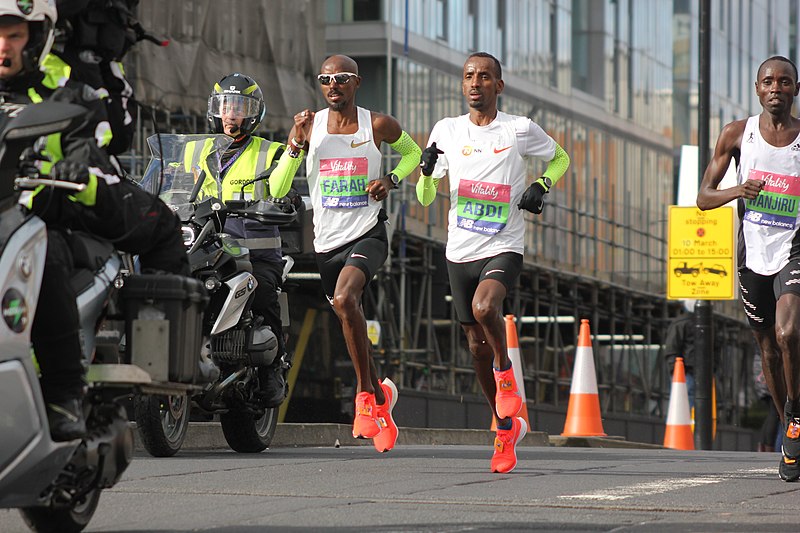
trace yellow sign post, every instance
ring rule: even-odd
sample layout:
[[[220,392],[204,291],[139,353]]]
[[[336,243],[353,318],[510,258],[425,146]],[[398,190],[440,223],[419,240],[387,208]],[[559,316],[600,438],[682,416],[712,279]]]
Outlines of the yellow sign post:
[[[723,207],[707,211],[702,211],[696,207],[673,206],[669,207],[667,299],[688,299],[719,300],[734,299],[735,264],[734,257],[734,215],[732,207]]]

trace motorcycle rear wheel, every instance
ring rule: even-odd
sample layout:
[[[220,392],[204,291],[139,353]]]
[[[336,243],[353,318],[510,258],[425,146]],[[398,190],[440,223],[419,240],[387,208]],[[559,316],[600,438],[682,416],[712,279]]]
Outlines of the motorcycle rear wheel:
[[[97,508],[101,492],[101,489],[94,489],[86,495],[83,501],[67,508],[37,507],[21,508],[20,512],[24,521],[31,530],[40,533],[77,533],[83,530],[89,523]]]
[[[276,430],[279,408],[268,408],[262,417],[256,419],[252,414],[238,411],[231,411],[220,414],[220,421],[224,436],[230,447],[235,451],[241,453],[259,453],[268,447],[272,440]]]
[[[152,457],[169,457],[175,455],[180,449],[185,439],[189,424],[191,402],[187,394],[166,396],[139,395],[134,398],[134,411],[136,422],[143,446]]]

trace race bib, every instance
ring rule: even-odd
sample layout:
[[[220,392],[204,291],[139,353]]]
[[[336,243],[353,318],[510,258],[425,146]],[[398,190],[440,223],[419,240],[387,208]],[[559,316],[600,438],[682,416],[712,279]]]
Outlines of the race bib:
[[[366,157],[359,157],[355,158],[342,158],[320,159],[319,176],[319,184],[323,208],[341,208],[350,209],[366,207],[368,203],[367,185],[368,181],[368,161]]]
[[[745,209],[744,220],[760,225],[791,230],[797,226],[798,202],[800,198],[800,177],[779,174],[751,169],[748,178],[752,179],[763,180],[765,184],[763,189],[755,200],[745,200]]]
[[[493,235],[499,233],[506,225],[510,211],[509,206],[511,190],[511,185],[506,185],[461,179],[458,188],[458,198],[456,210],[458,227],[469,231],[486,235]]]

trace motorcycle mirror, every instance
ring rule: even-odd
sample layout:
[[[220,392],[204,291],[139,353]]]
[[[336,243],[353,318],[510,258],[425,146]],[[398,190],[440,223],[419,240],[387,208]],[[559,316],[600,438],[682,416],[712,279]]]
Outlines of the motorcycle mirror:
[[[264,180],[268,183],[268,179],[271,174],[274,170],[277,165],[277,158],[274,158],[272,164],[269,168],[257,175],[254,179],[244,182],[240,190],[240,199],[244,201],[244,191],[245,187],[256,182]]]
[[[188,200],[190,204],[195,202],[204,182],[206,175],[204,170],[201,170],[196,180],[190,196]]]
[[[64,130],[79,119],[84,119],[87,113],[86,109],[81,106],[59,102],[47,102],[46,105],[34,105],[26,107],[13,117],[3,121],[3,129],[0,133],[0,142],[34,139]]]

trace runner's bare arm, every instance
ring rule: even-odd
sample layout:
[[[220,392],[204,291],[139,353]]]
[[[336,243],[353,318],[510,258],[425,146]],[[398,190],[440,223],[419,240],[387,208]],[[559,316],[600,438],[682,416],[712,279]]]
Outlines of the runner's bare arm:
[[[744,184],[720,190],[716,189],[724,176],[733,158],[739,155],[746,119],[729,123],[722,130],[717,141],[712,158],[707,167],[700,185],[696,202],[698,207],[702,210],[714,209],[738,198],[755,199],[763,187],[763,181],[757,180],[746,180]]]
[[[286,144],[287,148],[280,160],[278,166],[270,177],[269,186],[270,195],[276,198],[284,197],[291,187],[293,178],[305,154],[312,127],[315,112],[306,109],[294,115],[294,124],[291,130]]]

